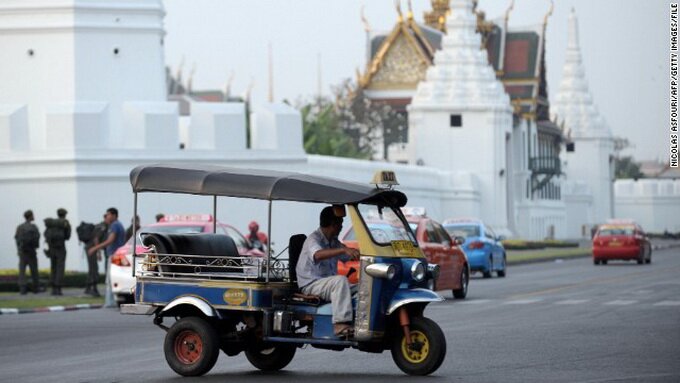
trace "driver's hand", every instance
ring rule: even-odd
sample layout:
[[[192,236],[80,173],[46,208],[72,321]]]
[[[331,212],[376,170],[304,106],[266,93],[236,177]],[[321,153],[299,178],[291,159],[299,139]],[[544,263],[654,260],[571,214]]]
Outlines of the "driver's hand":
[[[359,250],[351,248],[346,248],[346,254],[353,260],[357,260],[360,258],[360,254]]]

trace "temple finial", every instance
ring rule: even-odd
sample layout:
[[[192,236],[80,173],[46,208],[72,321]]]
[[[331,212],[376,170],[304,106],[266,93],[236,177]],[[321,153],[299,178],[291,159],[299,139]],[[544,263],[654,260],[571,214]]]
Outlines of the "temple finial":
[[[361,19],[364,29],[366,33],[370,33],[371,31],[371,27],[366,17],[365,16],[364,9],[365,11],[365,5],[362,5],[361,7],[360,16],[361,14]]]
[[[504,18],[505,22],[506,26],[507,25],[509,18],[510,14],[514,7],[514,0],[511,0],[509,5],[507,9],[506,10]]]
[[[402,22],[403,20],[403,16],[401,8],[401,0],[395,0],[395,4],[396,10],[398,14],[398,18],[399,22]]]

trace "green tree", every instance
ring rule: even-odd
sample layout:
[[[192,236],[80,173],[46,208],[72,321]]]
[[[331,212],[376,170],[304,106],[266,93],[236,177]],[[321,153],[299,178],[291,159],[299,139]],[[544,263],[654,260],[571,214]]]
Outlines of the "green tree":
[[[325,99],[319,99],[314,102],[303,104],[300,109],[303,123],[304,147],[306,152],[310,154],[316,154],[341,157],[358,158],[367,158],[366,154],[361,152],[356,146],[353,141],[338,125],[338,118],[335,109],[335,105]]]
[[[639,163],[635,162],[632,156],[623,156],[625,157],[615,158],[615,178],[618,179],[644,178],[644,174],[641,172]]]

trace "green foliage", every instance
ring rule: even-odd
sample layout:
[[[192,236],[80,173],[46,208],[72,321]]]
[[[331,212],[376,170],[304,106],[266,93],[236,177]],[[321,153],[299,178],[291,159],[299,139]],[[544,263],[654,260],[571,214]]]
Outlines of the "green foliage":
[[[626,157],[615,158],[615,179],[631,179],[644,178],[644,174],[641,172],[639,163],[635,162],[632,156],[624,156]]]
[[[360,158],[368,158],[368,153],[360,151],[346,132],[339,128],[337,115],[335,111],[335,106],[327,100],[321,99],[316,102],[304,105],[301,109],[303,124],[304,146],[306,152],[310,154],[316,154],[341,157]]]
[[[317,99],[311,102],[299,103],[298,107],[303,117],[304,141],[306,153],[366,159],[370,159],[374,156],[376,148],[382,147],[382,152],[386,154],[389,143],[406,141],[406,121],[405,117],[397,113],[388,105],[372,102],[365,95],[362,89],[351,82],[347,80],[334,89],[334,102],[324,99]]]

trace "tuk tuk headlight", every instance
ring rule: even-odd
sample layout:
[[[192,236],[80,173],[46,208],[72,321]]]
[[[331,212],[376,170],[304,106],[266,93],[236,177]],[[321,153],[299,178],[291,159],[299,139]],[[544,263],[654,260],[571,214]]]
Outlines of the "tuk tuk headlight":
[[[411,276],[416,282],[420,282],[424,280],[425,276],[425,268],[422,262],[418,261],[417,261],[412,264],[411,269]]]
[[[394,265],[380,263],[370,264],[370,265],[366,266],[365,270],[367,274],[375,278],[392,279],[396,273],[396,269]]]

